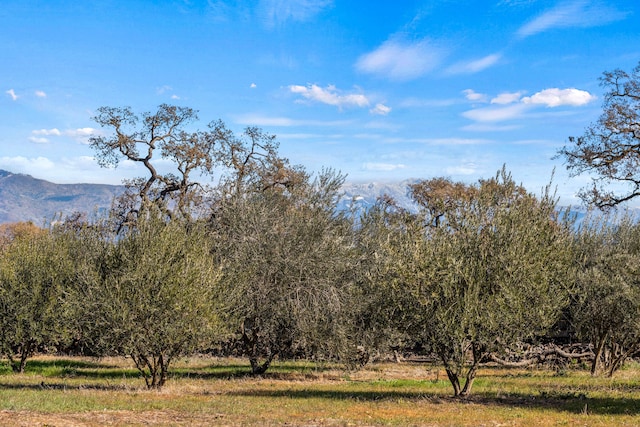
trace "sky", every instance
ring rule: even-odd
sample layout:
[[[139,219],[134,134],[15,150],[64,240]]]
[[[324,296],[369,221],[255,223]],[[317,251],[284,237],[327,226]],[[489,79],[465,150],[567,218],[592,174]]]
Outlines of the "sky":
[[[554,157],[570,136],[579,136],[601,113],[603,89],[598,82],[603,72],[618,68],[629,71],[640,62],[640,3],[636,0],[494,0],[490,1],[422,0],[383,1],[337,0],[77,0],[1,0],[0,27],[0,168],[59,183],[121,183],[122,179],[143,175],[145,171],[125,162],[115,169],[103,169],[96,162],[87,138],[110,133],[91,120],[100,106],[130,107],[137,112],[152,112],[163,102],[198,110],[198,129],[219,118],[238,134],[251,125],[277,136],[282,155],[316,173],[326,166],[342,172],[352,182],[385,182],[442,177],[469,183],[493,176],[504,165],[516,181],[536,193],[552,181],[563,204],[580,204],[575,192],[589,183],[589,176],[569,177],[562,159]]]

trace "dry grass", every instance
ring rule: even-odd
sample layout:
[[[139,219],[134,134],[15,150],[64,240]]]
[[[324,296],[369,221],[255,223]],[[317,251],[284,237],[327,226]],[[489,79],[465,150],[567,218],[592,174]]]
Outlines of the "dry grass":
[[[474,396],[464,400],[453,399],[443,371],[434,366],[419,363],[377,364],[355,372],[345,371],[336,366],[319,366],[305,362],[283,362],[274,364],[272,371],[259,378],[250,377],[244,360],[203,358],[191,358],[176,363],[173,377],[161,391],[148,391],[130,363],[121,359],[100,359],[39,357],[31,362],[24,375],[13,375],[6,369],[0,371],[0,425],[23,426],[76,426],[223,425],[227,426],[260,425],[344,426],[351,425],[494,426],[565,425],[640,425],[640,366],[635,365],[622,371],[613,379],[593,378],[579,370],[559,374],[551,371],[483,368],[474,387]]]

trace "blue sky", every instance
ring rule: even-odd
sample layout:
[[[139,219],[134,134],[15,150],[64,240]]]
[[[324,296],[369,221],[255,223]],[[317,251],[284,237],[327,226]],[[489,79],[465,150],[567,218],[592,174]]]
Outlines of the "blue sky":
[[[598,79],[604,70],[630,69],[640,61],[640,5],[637,1],[589,0],[550,1],[528,0],[461,1],[257,0],[105,0],[101,1],[3,0],[0,10],[0,96],[0,168],[61,183],[80,182],[121,183],[121,179],[144,173],[123,162],[116,170],[99,168],[87,143],[88,134],[103,132],[91,119],[99,106],[129,106],[138,112],[154,110],[162,102],[198,109],[201,129],[211,120],[221,119],[237,133],[247,126],[257,126],[279,138],[281,154],[313,171],[329,166],[348,174],[348,180],[382,182],[441,176],[468,182],[492,176],[504,164],[530,191],[539,192],[556,168],[554,182],[564,203],[576,203],[573,193],[587,182],[589,177],[569,178],[561,160],[551,159],[569,136],[577,136],[600,115],[602,94]]]

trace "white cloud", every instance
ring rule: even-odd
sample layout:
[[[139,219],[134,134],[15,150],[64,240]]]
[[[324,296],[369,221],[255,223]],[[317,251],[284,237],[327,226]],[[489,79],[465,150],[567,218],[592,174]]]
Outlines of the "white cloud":
[[[576,0],[578,1],[565,1],[550,9],[523,25],[517,32],[517,36],[525,37],[537,34],[554,28],[591,27],[605,25],[625,18],[628,14],[602,4],[597,1]]]
[[[395,80],[409,80],[417,78],[431,71],[441,63],[446,54],[445,50],[437,46],[427,38],[413,43],[404,42],[399,40],[388,40],[375,50],[360,57],[355,66],[357,70],[361,72],[380,75]]]
[[[44,144],[49,143],[49,139],[48,139],[44,137],[33,137],[33,136],[28,138],[29,140],[29,141],[40,144]]]
[[[53,128],[51,129],[47,129],[33,130],[32,133],[33,135],[54,136],[59,136],[63,134],[57,128]]]
[[[260,0],[259,10],[263,13],[266,27],[272,27],[285,24],[288,20],[302,22],[307,21],[319,13],[324,9],[329,7],[333,4],[333,0]]]
[[[548,107],[569,106],[582,106],[592,101],[597,98],[589,92],[572,88],[567,89],[549,88],[536,93],[530,97],[521,97],[522,92],[516,92],[512,93],[506,92],[498,95],[491,100],[491,106],[473,109],[462,113],[463,116],[474,121],[484,123],[499,122],[521,118],[524,114],[528,112],[537,105],[544,105]],[[490,126],[467,126],[463,130],[473,131],[482,131],[509,130],[510,128]],[[468,90],[471,94],[475,94],[475,92]],[[529,113],[530,118],[535,115]]]
[[[172,87],[168,85],[163,85],[163,86],[156,88],[156,93],[159,94],[159,95],[172,90]]]
[[[174,94],[171,97],[171,99],[175,100],[179,100],[181,98],[178,95]]]
[[[47,95],[44,91],[38,90],[36,90],[35,93],[36,96],[42,98],[46,98],[47,96]]]
[[[522,102],[526,104],[542,104],[548,107],[555,107],[564,105],[577,106],[584,105],[596,99],[596,97],[588,92],[572,88],[567,89],[551,88],[539,92],[530,97],[522,98]]]
[[[460,102],[459,99],[454,98],[446,99],[423,99],[412,97],[406,99],[399,103],[399,106],[403,108],[428,107],[445,107],[454,105]]]
[[[513,103],[519,101],[523,94],[523,92],[520,91],[516,92],[506,92],[502,93],[490,100],[490,104],[501,104],[501,105]]]
[[[365,163],[362,165],[363,170],[371,171],[388,172],[406,168],[406,165],[402,164],[378,163]]]
[[[251,83],[250,86],[250,88],[254,89],[255,88],[258,86],[254,83]]]
[[[343,94],[340,93],[335,86],[331,85],[324,89],[315,84],[305,86],[297,85],[293,85],[289,86],[289,90],[293,93],[299,94],[309,100],[339,107],[349,106],[366,107],[371,103],[365,95],[359,93]]]
[[[459,62],[453,65],[447,69],[447,72],[451,74],[471,74],[479,72],[484,70],[494,65],[502,58],[502,54],[491,54],[479,59],[467,62]]]
[[[376,104],[374,108],[370,109],[370,113],[376,115],[388,115],[391,111],[393,109],[383,104],[380,103]]]
[[[83,144],[89,144],[88,138],[97,132],[95,128],[85,127],[85,128],[71,129],[64,131],[64,135],[75,139],[79,142]]]
[[[465,165],[449,167],[445,168],[445,171],[447,175],[472,175],[476,173],[478,169],[476,165],[474,164],[468,164],[470,165]]]
[[[521,104],[515,104],[504,107],[486,107],[470,110],[462,113],[463,116],[469,119],[480,122],[496,122],[520,118],[527,109],[527,105]]]
[[[280,117],[268,116],[260,114],[243,114],[235,117],[235,123],[243,125],[258,126],[271,126],[284,127],[307,126],[334,127],[348,126],[352,124],[352,121],[347,120],[335,121],[305,120],[298,120],[285,117]]]
[[[466,131],[475,132],[498,132],[509,131],[514,130],[520,127],[516,125],[498,125],[483,123],[474,123],[469,125],[462,127],[462,130]]]
[[[478,93],[471,89],[467,89],[462,91],[465,95],[466,99],[475,102],[486,102],[487,100],[487,95],[480,93]]]
[[[15,157],[0,157],[0,167],[16,173],[29,173],[33,170],[49,170],[54,168],[55,164],[47,158],[43,157],[29,158],[21,156],[17,156]]]
[[[20,97],[15,93],[14,89],[10,89],[5,92],[6,93],[11,97],[13,101],[15,101]]]

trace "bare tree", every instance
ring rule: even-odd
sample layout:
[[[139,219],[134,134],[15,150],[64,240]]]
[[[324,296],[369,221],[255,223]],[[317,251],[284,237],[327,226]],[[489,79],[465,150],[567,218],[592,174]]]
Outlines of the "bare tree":
[[[588,127],[583,137],[569,137],[570,145],[566,145],[559,151],[558,156],[563,157],[571,174],[575,176],[585,173],[594,174],[592,186],[581,190],[580,195],[585,202],[602,209],[611,208],[640,195],[640,172],[638,166],[640,162],[640,63],[629,73],[619,69],[604,73],[600,80],[602,85],[606,90],[604,97],[603,112],[598,121]]]
[[[111,129],[113,133],[107,136],[95,135],[90,138],[91,147],[96,150],[98,163],[104,167],[115,167],[124,159],[141,165],[149,172],[147,176],[125,181],[127,191],[119,200],[115,210],[121,226],[134,221],[143,209],[153,204],[160,208],[169,216],[179,215],[187,218],[191,217],[194,208],[201,202],[202,186],[195,174],[212,176],[216,166],[220,161],[218,149],[234,137],[231,131],[227,129],[222,122],[212,122],[207,131],[190,130],[188,126],[198,119],[196,111],[190,108],[161,104],[155,113],[136,114],[129,108],[100,107],[94,119],[101,126]],[[173,172],[161,173],[158,168],[158,163],[161,159],[169,160],[173,167]]]

